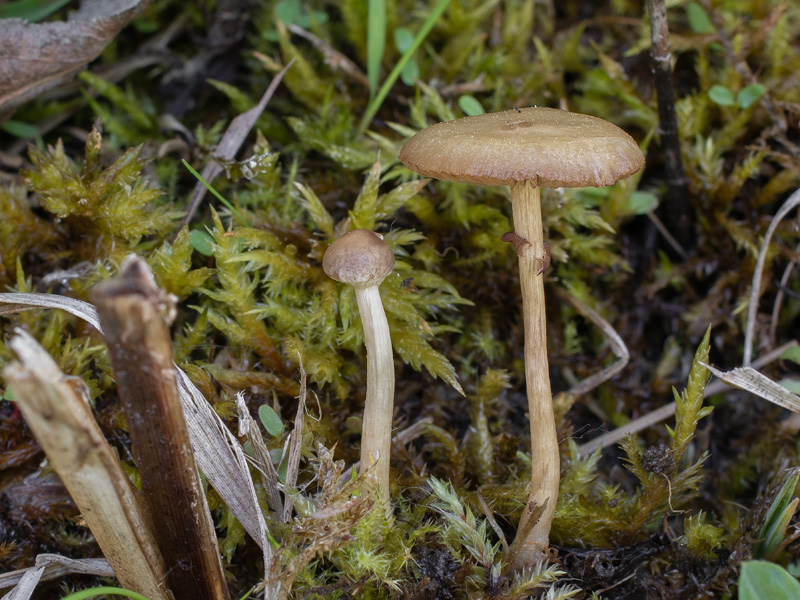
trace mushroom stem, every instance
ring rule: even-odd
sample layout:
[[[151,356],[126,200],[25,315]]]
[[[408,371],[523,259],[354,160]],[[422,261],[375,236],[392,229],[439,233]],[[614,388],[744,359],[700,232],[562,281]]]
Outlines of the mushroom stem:
[[[372,477],[377,479],[381,496],[386,502],[390,498],[389,481],[389,474],[393,412],[394,383],[395,377],[391,342],[388,323],[380,297],[378,284],[356,289],[356,298],[364,332],[367,357],[367,388],[362,431],[360,473],[369,470]]]
[[[529,242],[518,249],[521,288],[523,305],[525,370],[530,422],[532,470],[529,499],[523,512],[517,534],[511,548],[512,561],[511,568],[518,571],[548,557],[549,535],[557,500],[560,476],[560,461],[550,385],[547,350],[543,263],[546,256],[543,234],[540,193],[540,188],[526,180],[510,186],[515,233]]]

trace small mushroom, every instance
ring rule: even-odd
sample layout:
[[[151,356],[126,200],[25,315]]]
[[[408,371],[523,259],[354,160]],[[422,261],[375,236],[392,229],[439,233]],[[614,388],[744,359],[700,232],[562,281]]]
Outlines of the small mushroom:
[[[394,254],[380,234],[364,229],[356,229],[342,236],[330,245],[323,256],[323,269],[328,276],[337,281],[350,285],[354,288],[364,333],[367,356],[367,388],[362,433],[360,473],[368,472],[376,478],[381,495],[387,502],[390,496],[389,483],[389,467],[394,391],[394,364],[388,324],[379,293],[380,284],[394,269]]]
[[[398,157],[410,169],[427,177],[485,185],[509,185],[515,231],[505,239],[514,243],[519,259],[523,307],[525,368],[531,432],[532,468],[530,496],[522,515],[516,538],[511,548],[512,569],[519,570],[546,558],[551,525],[558,495],[560,464],[548,370],[543,272],[549,264],[549,248],[544,244],[539,187],[565,187],[608,186],[639,171],[644,166],[644,157],[635,141],[615,125],[596,117],[548,108],[526,108],[476,116],[435,124],[419,132],[406,142]]]

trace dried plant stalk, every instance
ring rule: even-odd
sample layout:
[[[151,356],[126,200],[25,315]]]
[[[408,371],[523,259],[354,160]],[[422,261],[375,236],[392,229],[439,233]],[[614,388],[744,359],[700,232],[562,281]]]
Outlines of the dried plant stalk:
[[[671,232],[678,240],[682,248],[693,246],[691,207],[689,200],[688,183],[683,167],[671,67],[671,56],[666,4],[664,0],[647,0],[647,8],[650,18],[654,82],[657,96],[659,120],[658,131],[664,156],[666,176],[669,198],[669,209],[664,215],[669,223]]]
[[[229,598],[213,525],[191,448],[186,423],[183,416],[173,368],[171,341],[163,313],[165,294],[158,289],[146,264],[136,256],[125,260],[119,277],[98,287],[92,295],[100,316],[131,438],[132,451],[141,477],[143,496],[153,523],[153,531],[167,567],[170,587],[178,592],[180,598],[219,600]]]
[[[46,351],[26,332],[19,330],[9,344],[20,360],[4,368],[3,375],[14,392],[20,410],[82,514],[97,542],[122,585],[153,600],[166,600],[172,596],[165,588],[165,569],[161,554],[140,512],[133,490],[116,457],[99,428],[78,387],[66,377]]]

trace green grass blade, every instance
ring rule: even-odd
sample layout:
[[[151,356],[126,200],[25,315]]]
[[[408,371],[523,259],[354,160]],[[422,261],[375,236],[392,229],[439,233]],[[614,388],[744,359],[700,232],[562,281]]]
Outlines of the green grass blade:
[[[212,193],[222,204],[228,208],[240,224],[245,227],[249,227],[249,224],[235,207],[225,198],[192,167],[186,160],[182,160],[183,165],[206,187],[208,191]]]
[[[360,122],[356,137],[360,137],[366,130],[408,61],[427,36],[436,22],[450,3],[450,0],[439,0],[423,24],[416,36],[413,43],[402,56],[384,82],[379,92],[370,102]]]
[[[20,18],[32,23],[40,21],[46,18],[56,11],[68,4],[71,0],[19,0],[0,6],[0,18]]]
[[[374,98],[377,89],[381,63],[385,52],[386,24],[386,7],[385,0],[369,0],[367,30],[367,73],[369,81],[370,97]]]
[[[112,594],[129,598],[133,600],[148,600],[148,598],[135,592],[122,588],[107,586],[102,586],[83,590],[70,594],[62,598],[61,600],[82,600],[108,594]]]

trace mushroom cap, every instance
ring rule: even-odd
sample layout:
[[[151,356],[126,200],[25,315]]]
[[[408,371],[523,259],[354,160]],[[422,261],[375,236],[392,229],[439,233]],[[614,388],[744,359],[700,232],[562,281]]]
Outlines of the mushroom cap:
[[[366,229],[356,229],[345,234],[331,244],[324,254],[322,263],[324,272],[333,279],[342,283],[348,284],[358,289],[380,284],[394,269],[394,256],[392,250],[384,240],[382,235]]]
[[[516,182],[527,181],[542,187],[598,187],[610,185],[639,171],[644,166],[644,158],[636,142],[625,132],[613,124],[597,117],[549,108],[524,108],[495,113],[491,113],[435,124],[419,132],[409,139],[400,151],[399,157],[406,167],[427,177],[484,185],[511,185]]]

